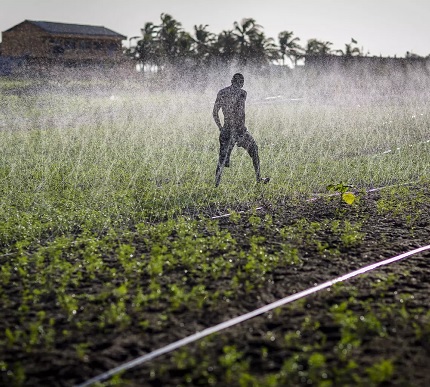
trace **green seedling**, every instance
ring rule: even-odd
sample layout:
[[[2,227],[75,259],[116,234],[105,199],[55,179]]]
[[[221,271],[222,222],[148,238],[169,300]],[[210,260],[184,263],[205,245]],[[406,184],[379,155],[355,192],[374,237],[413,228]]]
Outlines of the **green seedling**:
[[[340,194],[343,201],[348,204],[351,205],[356,201],[356,195],[352,192],[349,190],[355,186],[342,183],[338,183],[340,184],[330,184],[326,187],[328,191],[332,192],[336,192]]]

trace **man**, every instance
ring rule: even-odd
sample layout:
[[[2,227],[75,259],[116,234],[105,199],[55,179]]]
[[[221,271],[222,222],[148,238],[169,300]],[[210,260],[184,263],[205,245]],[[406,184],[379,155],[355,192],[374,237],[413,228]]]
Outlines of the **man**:
[[[213,109],[213,118],[220,131],[220,146],[219,159],[216,171],[215,185],[218,186],[220,182],[223,168],[230,166],[230,155],[235,145],[244,148],[251,156],[256,176],[257,182],[268,183],[270,178],[261,178],[260,173],[260,164],[257,144],[245,126],[245,104],[247,93],[242,88],[244,84],[244,78],[242,74],[236,72],[231,81],[231,86],[225,88],[219,91]],[[219,109],[222,109],[224,120],[224,126],[222,126],[219,116]]]

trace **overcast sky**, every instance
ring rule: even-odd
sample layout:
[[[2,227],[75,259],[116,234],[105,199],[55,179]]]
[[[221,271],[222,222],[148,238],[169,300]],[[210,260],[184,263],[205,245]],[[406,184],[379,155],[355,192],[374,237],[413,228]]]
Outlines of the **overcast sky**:
[[[0,31],[4,31],[26,19],[33,20],[99,25],[104,26],[125,35],[129,38],[140,34],[140,30],[147,21],[158,23],[162,12],[170,14],[182,24],[185,30],[192,33],[194,24],[208,24],[211,32],[218,33],[225,29],[231,29],[234,21],[250,17],[262,25],[267,36],[276,39],[279,32],[284,30],[293,31],[301,40],[301,44],[305,45],[307,40],[313,38],[333,42],[333,49],[343,49],[345,43],[350,43],[352,37],[358,42],[358,46],[373,55],[394,56],[404,56],[407,51],[424,56],[430,55],[430,0],[242,0],[211,0],[20,0],[0,0]]]

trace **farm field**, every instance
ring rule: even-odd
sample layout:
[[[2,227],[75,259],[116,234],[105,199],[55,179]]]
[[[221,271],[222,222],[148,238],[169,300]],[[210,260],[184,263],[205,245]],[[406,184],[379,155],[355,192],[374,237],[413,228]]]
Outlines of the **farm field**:
[[[252,164],[242,148],[233,151],[231,168],[225,170],[220,187],[213,187],[218,147],[217,130],[210,115],[216,92],[225,82],[212,83],[198,93],[189,89],[155,90],[132,84],[117,85],[112,89],[100,81],[63,82],[2,79],[0,83],[0,307],[0,386],[70,386],[79,384],[122,363],[221,322],[372,263],[429,244],[430,226],[429,182],[430,115],[425,81],[413,83],[401,92],[386,81],[348,88],[345,81],[330,78],[318,83],[311,80],[251,81],[244,86],[248,92],[247,123],[259,146],[263,174],[271,177],[270,185],[255,185]],[[163,386],[191,385],[240,386],[318,385],[427,386],[430,382],[429,252],[424,252],[300,300],[117,375],[98,385]],[[341,196],[346,189],[354,195]]]

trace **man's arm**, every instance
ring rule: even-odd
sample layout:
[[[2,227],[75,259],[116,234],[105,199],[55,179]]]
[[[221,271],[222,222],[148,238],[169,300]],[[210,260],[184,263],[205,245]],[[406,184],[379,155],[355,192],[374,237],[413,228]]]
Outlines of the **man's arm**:
[[[234,108],[234,118],[235,124],[237,128],[241,128],[245,126],[245,104],[247,95],[246,91],[242,90],[240,90],[235,103]]]
[[[221,100],[219,92],[216,99],[216,100],[214,104],[213,111],[213,116],[214,120],[220,131],[222,130],[222,125],[219,116],[219,111],[221,108]]]

